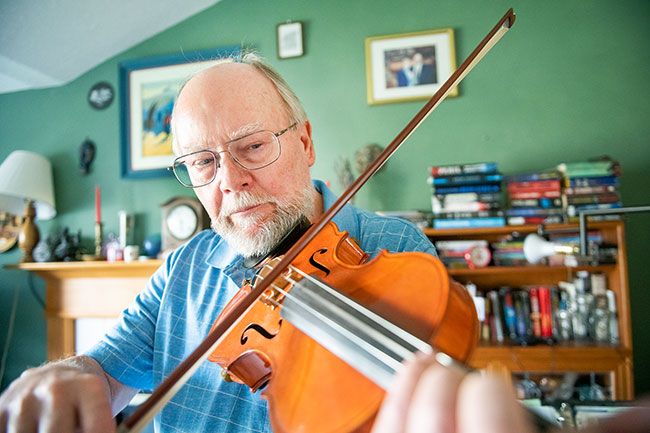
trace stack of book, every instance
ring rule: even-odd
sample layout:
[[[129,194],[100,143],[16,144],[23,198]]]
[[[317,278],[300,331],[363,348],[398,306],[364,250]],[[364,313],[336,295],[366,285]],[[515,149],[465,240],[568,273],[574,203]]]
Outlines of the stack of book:
[[[502,209],[502,202],[501,187],[503,176],[498,170],[497,163],[492,162],[438,166],[429,167],[428,183],[432,188],[432,210],[434,214],[432,225],[434,229],[455,228],[498,227],[505,225],[505,219]]]
[[[526,173],[508,176],[506,183],[510,208],[506,212],[508,225],[539,224],[561,223],[563,219],[563,211],[561,195],[561,173],[556,169],[537,172]]]
[[[491,254],[487,240],[448,240],[446,241],[436,241],[435,245],[438,256],[445,266],[450,269],[467,268],[480,268],[488,266],[491,261]]]
[[[622,207],[619,191],[620,164],[614,160],[608,158],[600,160],[568,163],[559,164],[558,169],[564,177],[564,196],[566,212],[570,218],[578,217],[581,210],[598,209],[609,209]],[[611,219],[617,216],[608,216],[608,218],[590,218],[593,219]]]
[[[503,239],[491,244],[492,249],[493,263],[496,266],[525,266],[530,264],[526,259],[523,248],[524,242],[524,238],[520,237],[513,237],[515,238]]]

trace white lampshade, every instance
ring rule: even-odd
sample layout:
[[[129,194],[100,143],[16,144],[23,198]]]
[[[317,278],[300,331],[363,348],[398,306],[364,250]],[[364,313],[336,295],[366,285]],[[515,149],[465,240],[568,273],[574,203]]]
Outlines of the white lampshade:
[[[46,220],[53,218],[56,214],[51,163],[48,159],[36,153],[20,150],[11,153],[0,166],[0,211],[5,211],[17,215],[23,215],[26,200],[34,201],[37,219]]]
[[[559,244],[551,242],[536,234],[533,233],[526,236],[523,248],[524,254],[527,261],[532,264],[538,264],[543,258],[558,254],[574,254],[576,251],[575,246]]]

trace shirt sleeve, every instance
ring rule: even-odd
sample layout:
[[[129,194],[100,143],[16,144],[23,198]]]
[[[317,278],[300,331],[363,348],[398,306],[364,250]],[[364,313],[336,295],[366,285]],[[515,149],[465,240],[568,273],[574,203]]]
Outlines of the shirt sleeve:
[[[160,267],[148,281],[144,290],[138,294],[135,300],[127,309],[123,311],[116,326],[105,335],[100,342],[84,354],[91,357],[101,365],[105,372],[120,382],[130,387],[142,390],[149,390],[153,388],[153,360],[155,328],[172,257],[168,257],[164,265]]]

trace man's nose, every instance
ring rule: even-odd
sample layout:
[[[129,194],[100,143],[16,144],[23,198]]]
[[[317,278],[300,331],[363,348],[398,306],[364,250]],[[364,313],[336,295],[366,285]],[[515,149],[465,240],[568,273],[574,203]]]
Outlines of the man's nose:
[[[250,171],[242,167],[235,161],[230,153],[226,151],[221,153],[221,157],[219,163],[216,176],[219,182],[219,187],[222,192],[239,192],[247,189],[251,186],[252,178]]]

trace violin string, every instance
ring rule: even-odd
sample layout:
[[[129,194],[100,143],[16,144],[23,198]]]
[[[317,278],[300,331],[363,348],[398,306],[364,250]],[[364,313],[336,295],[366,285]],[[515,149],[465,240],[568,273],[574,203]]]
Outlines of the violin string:
[[[367,318],[374,327],[333,303],[318,297],[322,301],[328,304],[323,306],[338,315],[344,321],[352,322],[372,339],[378,341],[391,351],[397,355],[399,359],[392,357],[376,346],[341,325],[340,321],[334,320],[308,305],[289,292],[272,283],[274,289],[281,293],[288,299],[292,300],[299,308],[319,318],[327,326],[340,332],[350,343],[373,356],[378,361],[389,367],[394,371],[401,366],[401,361],[413,358],[415,348],[425,353],[433,353],[431,346],[346,297],[322,282],[294,267],[290,268],[307,280],[318,286],[333,296],[342,301],[357,313]],[[312,290],[299,281],[287,276],[283,276],[284,280],[300,288]],[[383,329],[388,333],[411,345],[413,349],[409,348],[387,335],[378,331],[378,329]],[[275,306],[282,306],[278,303],[270,300]],[[288,311],[289,305],[281,305]],[[297,309],[292,309],[299,314]]]
[[[382,324],[372,320],[373,318],[363,313],[366,313],[359,308],[357,304],[353,306],[353,312],[347,311],[333,302],[328,301],[324,296],[320,296],[312,292],[313,296],[317,297],[323,308],[328,310],[333,313],[333,316],[339,316],[342,320],[347,320],[352,327],[360,328],[367,336],[383,345],[401,358],[401,360],[412,358],[414,350],[418,347],[412,346],[409,348],[398,342],[394,335],[390,335],[380,332],[380,328],[390,333],[391,329],[386,327],[382,328]],[[300,288],[306,288],[309,292],[309,287],[298,280],[287,278],[291,283]],[[320,285],[318,280],[308,275],[303,278],[312,283],[317,285],[323,290],[322,283]],[[364,321],[359,317],[355,316],[355,313],[367,318],[371,321],[371,325]]]
[[[290,269],[317,285],[329,294],[344,303],[352,309],[356,310],[356,312],[365,317],[374,324],[376,328],[369,327],[369,332],[373,334],[378,340],[384,340],[389,345],[395,340],[386,341],[387,337],[376,329],[383,329],[391,334],[396,336],[422,352],[428,354],[432,353],[433,349],[430,345],[368,309],[360,305],[331,287],[301,270],[290,265]],[[293,284],[299,284],[297,281],[288,277],[283,278]],[[406,352],[403,357],[409,356],[413,351],[405,349]],[[355,318],[355,322],[365,325],[365,323]]]
[[[433,349],[429,344],[416,337],[408,332],[377,314],[359,304],[323,282],[311,276],[298,268],[295,268],[295,271],[318,286],[331,295],[347,305],[368,319],[380,328],[385,330],[413,346],[422,352],[428,354],[432,353]]]
[[[379,348],[373,345],[361,337],[325,315],[305,303],[293,295],[278,286],[274,283],[270,283],[272,287],[289,299],[293,301],[304,311],[315,316],[332,329],[336,330],[340,334],[344,336],[350,343],[372,356],[373,358],[387,367],[394,373],[400,369],[402,364],[399,360],[393,358]],[[293,308],[275,301],[271,301],[273,304],[289,311]]]
[[[290,266],[289,268],[328,291],[333,295],[340,299],[359,312],[367,317],[379,327],[402,338],[420,351],[426,354],[433,354],[437,362],[446,367],[451,367],[467,371],[471,369],[444,352],[435,349],[430,345],[371,311],[361,306],[334,289],[328,286],[319,280],[312,277],[294,266]],[[273,284],[275,289],[291,300],[296,298],[288,292]],[[302,284],[285,276],[281,277],[289,283],[301,285]],[[278,307],[284,308],[288,307],[276,302],[272,302]],[[262,266],[272,269],[271,265],[267,263]],[[264,277],[258,274],[258,278],[263,279]],[[298,300],[298,305],[305,305]],[[313,311],[310,307],[306,307]],[[412,357],[413,352],[410,352]]]

